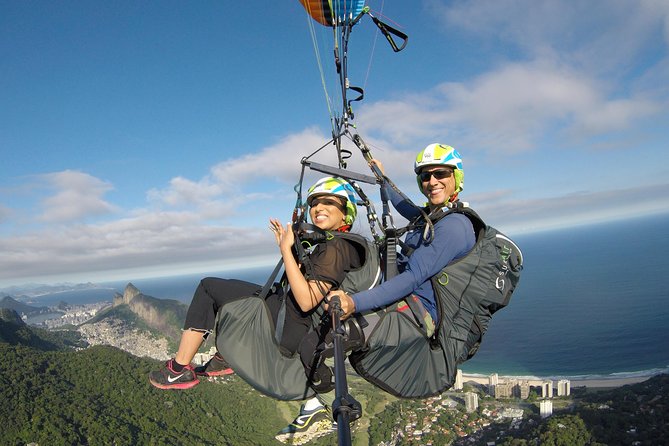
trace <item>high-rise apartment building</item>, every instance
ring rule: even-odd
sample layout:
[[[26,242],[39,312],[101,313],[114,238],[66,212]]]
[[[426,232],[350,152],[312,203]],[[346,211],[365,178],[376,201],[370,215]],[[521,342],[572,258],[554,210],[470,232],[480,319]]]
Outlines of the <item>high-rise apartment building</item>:
[[[546,380],[541,383],[541,396],[544,398],[552,398],[553,396],[553,384],[552,380]]]
[[[478,407],[478,394],[472,392],[468,392],[466,393],[465,394],[465,407],[467,412],[470,413],[475,411]]]
[[[488,387],[488,393],[493,396],[495,396],[495,388],[498,384],[499,382],[499,378],[497,373],[496,373],[489,375],[488,382],[489,380]]]
[[[552,401],[547,399],[540,401],[540,415],[542,418],[546,418],[552,415],[553,408]]]
[[[458,369],[456,373],[455,381],[453,386],[453,390],[462,390],[463,388],[463,377],[462,370]]]
[[[570,380],[566,380],[562,379],[564,380],[559,380],[557,384],[557,395],[560,396],[569,396],[570,394]]]
[[[494,387],[494,398],[511,398],[513,395],[513,389],[514,385],[510,382],[497,383]]]
[[[530,385],[528,381],[522,381],[517,384],[517,394],[519,398],[523,399],[527,399],[529,396],[530,389]]]

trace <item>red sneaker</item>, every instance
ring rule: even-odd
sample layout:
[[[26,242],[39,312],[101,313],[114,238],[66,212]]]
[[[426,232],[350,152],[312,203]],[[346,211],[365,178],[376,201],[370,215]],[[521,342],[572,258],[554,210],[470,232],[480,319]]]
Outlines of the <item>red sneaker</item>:
[[[188,389],[200,383],[195,373],[193,368],[190,364],[184,367],[181,372],[176,372],[173,367],[174,359],[170,359],[161,370],[154,371],[149,374],[149,380],[152,385],[161,389]]]
[[[217,352],[207,363],[194,369],[195,374],[199,376],[205,376],[209,377],[229,375],[234,373],[233,369],[230,366],[221,355]]]

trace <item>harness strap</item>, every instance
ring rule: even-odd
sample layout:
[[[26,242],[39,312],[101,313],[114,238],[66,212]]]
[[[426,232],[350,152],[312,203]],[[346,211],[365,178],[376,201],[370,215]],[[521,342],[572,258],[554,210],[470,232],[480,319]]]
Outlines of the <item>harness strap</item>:
[[[385,279],[386,281],[397,275],[398,271],[397,264],[397,253],[396,248],[398,241],[398,237],[395,228],[385,228],[386,236],[384,250],[384,263]]]
[[[271,274],[260,292],[259,297],[265,299],[274,285],[276,276],[277,276],[279,271],[283,265],[283,258],[280,258],[275,268]]]
[[[284,328],[286,316],[286,297],[285,293],[281,301],[281,305],[278,314],[275,332],[275,338],[278,344],[280,345]]]
[[[425,308],[422,302],[418,296],[414,294],[408,296],[398,304],[397,311],[403,312],[410,309],[417,323],[427,337],[430,338],[435,334],[435,325],[433,319],[429,313]]]

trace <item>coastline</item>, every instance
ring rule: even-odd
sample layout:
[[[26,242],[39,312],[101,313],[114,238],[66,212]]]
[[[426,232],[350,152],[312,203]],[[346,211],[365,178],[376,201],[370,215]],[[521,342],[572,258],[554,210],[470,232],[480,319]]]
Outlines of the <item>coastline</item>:
[[[576,387],[597,388],[610,388],[621,387],[625,385],[641,383],[649,379],[663,373],[653,373],[636,376],[612,377],[594,376],[590,378],[586,377],[545,377],[547,378],[521,376],[499,375],[499,379],[501,382],[513,380],[528,381],[531,386],[540,386],[543,381],[550,380],[556,382],[560,379],[568,379],[572,388]],[[473,381],[478,384],[488,385],[489,375],[471,374],[463,373],[463,382]]]
[[[620,378],[590,379],[577,379],[571,380],[571,387],[581,387],[583,386],[589,388],[606,388],[621,387],[625,385],[641,383],[657,375],[649,375],[647,376],[630,377]]]

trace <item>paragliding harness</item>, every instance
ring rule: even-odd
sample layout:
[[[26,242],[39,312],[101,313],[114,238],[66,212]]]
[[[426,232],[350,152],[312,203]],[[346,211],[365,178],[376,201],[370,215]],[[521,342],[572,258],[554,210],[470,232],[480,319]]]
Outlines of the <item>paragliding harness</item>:
[[[311,247],[334,238],[342,239],[352,245],[361,260],[361,267],[346,273],[338,288],[348,293],[353,293],[369,289],[380,282],[382,275],[377,246],[359,234],[336,231],[323,231],[313,225],[303,222],[296,225],[296,235],[301,242],[295,245],[298,261],[305,268],[307,277],[311,277],[311,264],[306,247]],[[319,393],[327,392],[335,388],[333,369],[325,364],[325,360],[334,357],[334,340],[333,321],[330,312],[325,311],[321,303],[311,314],[312,328],[303,339],[298,350],[308,380],[312,389]],[[362,347],[364,340],[363,329],[368,323],[359,315],[340,323],[344,350],[348,352]],[[284,328],[286,302],[284,298],[279,313],[275,337],[280,343]],[[271,275],[259,297],[264,298],[269,283],[275,279]]]
[[[322,343],[319,336],[327,331],[324,327],[332,323],[328,313],[318,307],[311,315],[311,327],[296,352],[290,352],[281,346],[283,331],[293,328],[284,326],[288,293],[288,284],[284,273],[280,280],[276,280],[284,264],[281,259],[263,287],[256,295],[244,297],[228,302],[218,309],[216,328],[216,346],[238,375],[263,394],[282,400],[302,400],[316,395],[312,380],[319,378],[314,374],[310,380],[302,360],[309,356],[305,350],[312,346],[311,352]],[[311,246],[333,238],[340,238],[351,244],[361,260],[360,267],[346,273],[339,287],[351,293],[371,288],[378,283],[381,276],[377,246],[358,234],[337,231],[325,232],[305,223],[293,225],[297,239]],[[297,259],[307,269],[306,276],[310,277],[308,252],[302,243],[295,243]],[[276,324],[265,300],[271,295],[280,300],[280,306]],[[325,378],[324,385],[332,380],[324,373]],[[347,326],[357,329],[351,322]]]
[[[439,394],[453,385],[458,365],[472,357],[478,349],[493,314],[507,305],[518,283],[523,263],[522,252],[512,240],[494,228],[487,225],[466,203],[456,202],[429,215],[427,222],[414,222],[407,227],[416,230],[430,225],[453,213],[464,214],[472,223],[476,237],[475,245],[468,254],[444,267],[431,281],[435,294],[438,318],[433,330],[425,321],[426,310],[418,299],[409,298],[405,300],[411,310],[410,315],[393,307],[384,310],[363,349],[352,353],[349,358],[350,363],[363,378],[395,396],[407,398],[422,398]],[[412,254],[404,247],[406,255]]]

